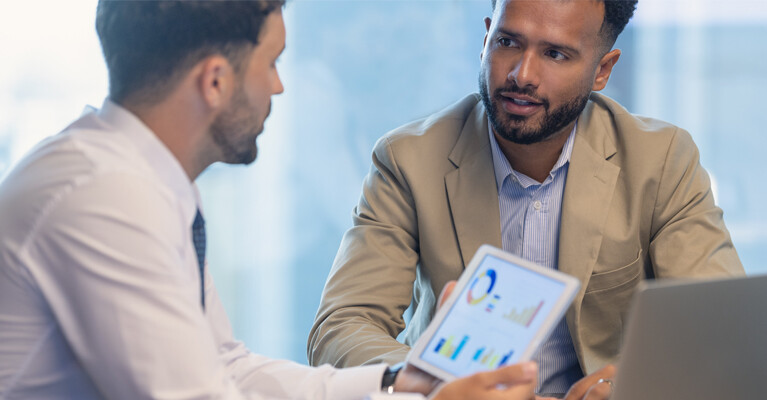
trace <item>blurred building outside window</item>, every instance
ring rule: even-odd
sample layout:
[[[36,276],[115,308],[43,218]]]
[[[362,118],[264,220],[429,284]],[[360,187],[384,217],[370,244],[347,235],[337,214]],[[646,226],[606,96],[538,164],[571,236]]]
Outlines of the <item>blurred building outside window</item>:
[[[351,212],[358,199],[375,140],[389,130],[448,105],[476,89],[484,27],[482,18],[490,15],[490,1],[386,1],[294,0],[286,7],[287,50],[278,65],[287,91],[273,100],[272,114],[259,141],[259,160],[249,167],[214,165],[198,179],[209,226],[209,265],[237,336],[258,353],[305,362],[305,344],[324,282],[343,233],[351,224]],[[604,93],[620,101],[632,112],[666,120],[690,131],[701,151],[701,162],[713,178],[715,194],[744,265],[750,274],[767,273],[767,209],[761,205],[767,197],[761,153],[767,146],[767,113],[762,111],[767,85],[767,3],[761,0],[640,0],[638,12],[616,45],[624,52]],[[5,49],[0,69],[0,176],[37,142],[57,132],[79,116],[85,105],[100,106],[107,92],[107,76],[94,28],[96,0],[65,2],[42,0],[31,2],[8,2],[0,5],[0,48]]]

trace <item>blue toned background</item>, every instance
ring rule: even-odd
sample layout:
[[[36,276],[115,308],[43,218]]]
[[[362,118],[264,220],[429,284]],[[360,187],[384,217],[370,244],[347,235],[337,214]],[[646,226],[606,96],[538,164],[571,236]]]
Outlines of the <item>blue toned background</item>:
[[[375,140],[387,131],[413,119],[423,117],[475,90],[484,30],[483,17],[490,14],[490,1],[291,1],[286,9],[287,49],[278,65],[287,91],[274,99],[273,112],[259,141],[260,159],[250,167],[214,165],[199,180],[208,219],[211,269],[237,335],[256,352],[305,362],[306,338],[318,304],[320,293],[343,232],[348,228]],[[630,111],[670,121],[690,131],[700,148],[702,162],[713,177],[717,200],[748,273],[767,273],[767,209],[762,204],[767,195],[761,154],[767,146],[767,113],[762,111],[767,85],[767,4],[762,0],[641,0],[637,14],[616,45],[624,51],[605,93],[623,103]],[[0,71],[0,175],[39,140],[58,131],[78,116],[85,104],[99,106],[106,94],[106,74],[93,26],[96,0],[66,2],[42,0],[31,2],[7,2],[0,5],[0,46],[4,51]]]

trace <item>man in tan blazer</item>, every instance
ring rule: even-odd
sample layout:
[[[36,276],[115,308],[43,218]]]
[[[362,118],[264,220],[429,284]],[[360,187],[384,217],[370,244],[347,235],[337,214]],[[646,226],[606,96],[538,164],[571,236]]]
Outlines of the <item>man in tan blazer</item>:
[[[611,47],[633,12],[634,2],[606,1],[524,2],[509,0],[495,5],[493,19],[487,18],[479,94],[471,94],[443,111],[399,128],[381,138],[375,146],[372,168],[364,183],[362,197],[353,214],[354,226],[345,234],[326,285],[307,348],[310,364],[330,363],[339,366],[401,361],[433,316],[437,294],[448,281],[456,280],[482,243],[503,247],[498,182],[494,173],[493,140],[514,171],[544,186],[558,161],[564,159],[566,184],[559,200],[561,204],[555,268],[581,279],[582,288],[566,315],[566,327],[580,374],[589,374],[617,359],[627,308],[638,282],[650,278],[701,277],[744,274],[722,217],[722,211],[715,205],[708,176],[700,164],[697,149],[688,132],[664,122],[632,115],[613,100],[593,92],[603,89],[621,52]],[[412,317],[406,326],[403,314],[411,306]]]

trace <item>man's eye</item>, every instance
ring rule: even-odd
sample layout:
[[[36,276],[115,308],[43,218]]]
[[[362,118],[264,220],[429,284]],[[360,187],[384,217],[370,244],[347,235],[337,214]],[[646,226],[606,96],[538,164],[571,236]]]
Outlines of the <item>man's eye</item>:
[[[509,38],[508,38],[503,37],[498,39],[498,43],[503,47],[511,47],[516,45],[516,42]]]
[[[546,52],[546,55],[555,60],[561,61],[562,60],[566,60],[568,57],[564,54],[558,51],[554,50],[550,50]]]

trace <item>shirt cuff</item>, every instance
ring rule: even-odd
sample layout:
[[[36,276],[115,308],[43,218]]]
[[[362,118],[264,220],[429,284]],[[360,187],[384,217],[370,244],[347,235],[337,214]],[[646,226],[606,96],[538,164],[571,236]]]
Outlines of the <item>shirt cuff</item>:
[[[385,363],[376,365],[364,366],[351,368],[337,369],[335,372],[328,391],[328,398],[342,400],[357,400],[364,399],[368,394],[380,392],[383,374],[387,367]]]

